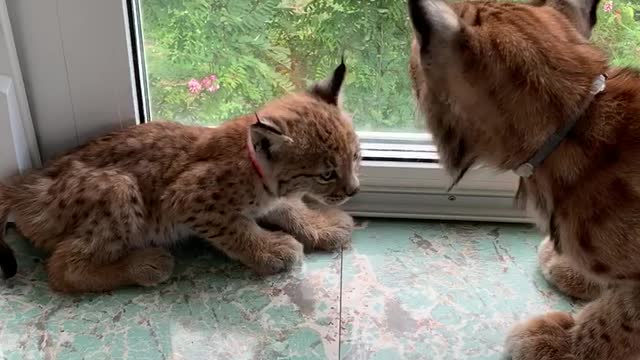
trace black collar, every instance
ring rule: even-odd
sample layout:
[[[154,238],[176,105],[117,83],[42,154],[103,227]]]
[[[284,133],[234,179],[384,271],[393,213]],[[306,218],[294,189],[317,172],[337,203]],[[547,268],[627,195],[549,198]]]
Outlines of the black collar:
[[[584,100],[579,109],[570,121],[556,132],[551,135],[529,160],[517,167],[514,171],[519,177],[527,178],[531,176],[536,168],[554,151],[565,138],[569,132],[573,129],[578,120],[586,110],[597,94],[601,93],[605,89],[607,76],[603,74],[597,77],[592,84],[592,87],[589,96]]]

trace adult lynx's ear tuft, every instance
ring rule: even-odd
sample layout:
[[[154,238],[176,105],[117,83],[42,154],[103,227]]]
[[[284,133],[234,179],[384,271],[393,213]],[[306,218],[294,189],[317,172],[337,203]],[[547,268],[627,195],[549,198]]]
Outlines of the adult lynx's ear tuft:
[[[581,34],[587,38],[590,38],[593,29],[597,22],[597,11],[601,0],[532,0],[531,4],[535,6],[546,6],[551,7],[565,15],[571,21]]]
[[[423,54],[429,52],[431,47],[441,43],[444,45],[454,39],[456,34],[460,32],[462,27],[461,22],[458,16],[444,1],[438,0],[409,0],[409,13],[415,34]]]

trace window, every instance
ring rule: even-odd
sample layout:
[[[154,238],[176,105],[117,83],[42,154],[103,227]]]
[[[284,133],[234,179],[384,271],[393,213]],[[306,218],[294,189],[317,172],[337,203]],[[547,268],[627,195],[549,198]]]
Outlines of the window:
[[[374,1],[330,0],[323,1],[301,0],[139,0],[142,35],[145,58],[150,117],[204,125],[216,125],[223,121],[252,111],[271,99],[293,90],[305,88],[313,81],[326,76],[345,51],[350,72],[347,82],[346,109],[352,113],[357,129],[365,133],[365,138],[380,137],[370,132],[424,132],[424,121],[416,114],[407,72],[410,33],[405,2],[396,0]],[[600,9],[598,29],[594,32],[594,41],[609,52],[615,65],[629,65],[639,62],[640,31],[630,31],[638,27],[638,9],[628,0],[617,2],[607,0]],[[428,154],[417,154],[424,159]]]
[[[350,71],[345,90],[345,108],[352,113],[361,138],[364,158],[361,180],[363,192],[346,205],[348,210],[361,215],[511,221],[523,221],[523,214],[513,209],[512,202],[517,180],[513,174],[497,174],[487,169],[473,169],[451,193],[446,193],[450,180],[441,168],[432,142],[415,110],[408,77],[407,64],[411,36],[404,1],[394,0],[359,1],[349,0],[123,0],[119,1],[87,0],[79,2],[41,2],[37,0],[22,0],[8,3],[36,127],[41,135],[39,141],[45,159],[108,130],[131,124],[133,120],[165,119],[194,124],[215,126],[223,120],[251,111],[268,100],[287,91],[303,88],[311,81],[325,76],[336,65],[344,50]],[[598,24],[592,40],[611,55],[613,65],[640,65],[640,4],[635,0],[607,0],[600,4]]]
[[[472,173],[453,194],[445,193],[449,179],[439,166],[437,154],[414,103],[408,76],[408,63],[411,35],[405,2],[394,0],[372,1],[330,0],[324,1],[302,0],[138,0],[139,31],[136,37],[141,41],[146,75],[147,119],[171,119],[184,123],[210,126],[254,110],[271,99],[290,91],[304,89],[312,82],[323,78],[335,67],[344,52],[349,71],[345,91],[345,109],[351,113],[360,136],[365,160],[362,175],[363,193],[346,206],[353,212],[364,215],[456,218],[521,219],[521,215],[513,210],[511,198],[515,187],[515,177],[478,170]]]

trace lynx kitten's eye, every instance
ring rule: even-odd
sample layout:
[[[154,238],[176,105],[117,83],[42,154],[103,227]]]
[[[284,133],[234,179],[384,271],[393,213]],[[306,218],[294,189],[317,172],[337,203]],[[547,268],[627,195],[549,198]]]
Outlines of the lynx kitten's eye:
[[[333,180],[337,178],[337,174],[335,170],[330,170],[321,175],[320,176],[321,179],[325,181],[329,181]]]

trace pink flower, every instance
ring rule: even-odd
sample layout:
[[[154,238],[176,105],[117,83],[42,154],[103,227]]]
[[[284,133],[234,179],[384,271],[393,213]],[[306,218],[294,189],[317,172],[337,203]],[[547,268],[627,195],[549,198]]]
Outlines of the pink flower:
[[[214,74],[211,75],[206,77],[201,80],[201,83],[204,88],[208,91],[213,93],[219,90],[220,86],[217,82],[217,76]]]
[[[212,84],[213,83],[210,77],[204,77],[200,82],[203,87],[203,88],[208,89]]]
[[[188,89],[191,94],[197,94],[201,92],[203,87],[202,88],[202,84],[199,81],[195,79],[191,79],[188,83]]]
[[[604,3],[603,7],[603,11],[606,12],[611,12],[613,8],[613,1],[608,1]]]

